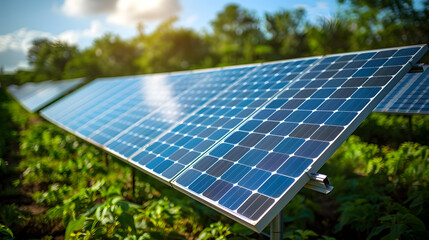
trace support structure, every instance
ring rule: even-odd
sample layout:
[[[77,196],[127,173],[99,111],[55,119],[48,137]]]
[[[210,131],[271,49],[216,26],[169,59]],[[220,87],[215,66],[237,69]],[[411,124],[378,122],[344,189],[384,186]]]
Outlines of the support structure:
[[[333,186],[330,185],[329,180],[327,176],[323,174],[311,172],[309,172],[307,173],[310,178],[310,179],[306,185],[304,187],[312,190],[320,192],[326,194],[330,193],[333,189]]]
[[[414,138],[413,133],[413,127],[412,116],[414,115],[408,115],[408,119],[409,131],[410,141],[413,141]]]
[[[278,240],[283,239],[283,211],[280,211],[280,212],[273,220],[270,225],[270,240]]]
[[[132,179],[131,178],[132,182],[131,180],[132,187],[131,185],[132,189],[132,197],[135,197],[135,168],[133,167],[131,167],[131,177]]]

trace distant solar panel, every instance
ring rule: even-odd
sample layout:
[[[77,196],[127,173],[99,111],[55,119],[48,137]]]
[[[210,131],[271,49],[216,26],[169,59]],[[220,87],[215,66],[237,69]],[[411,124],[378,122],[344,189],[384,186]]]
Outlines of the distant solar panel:
[[[291,60],[201,71],[96,80],[41,112],[49,120],[110,152],[147,173],[167,183],[256,231],[261,231],[299,190],[308,182],[309,178],[306,173],[316,172],[360,123],[427,50],[426,46],[405,47]]]
[[[21,105],[31,112],[35,112],[62,96],[69,91],[72,90],[84,82],[83,77],[78,79],[54,81],[37,82],[39,83],[32,82],[26,83],[20,86],[16,85],[12,85],[8,87],[8,90],[16,100],[21,103]]]
[[[429,114],[429,72],[427,64],[424,68],[424,72],[420,73],[408,73],[379,104],[374,111],[375,112],[395,113],[408,114]]]

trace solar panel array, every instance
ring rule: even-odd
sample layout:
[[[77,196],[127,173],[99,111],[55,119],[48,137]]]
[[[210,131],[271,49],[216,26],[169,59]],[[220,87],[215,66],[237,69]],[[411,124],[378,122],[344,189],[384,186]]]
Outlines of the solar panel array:
[[[82,77],[78,79],[67,80],[53,81],[47,81],[35,83],[33,82],[26,83],[20,86],[16,85],[12,85],[8,87],[8,91],[12,94],[12,96],[20,102],[22,106],[26,108],[29,112],[35,112],[62,96],[66,93],[74,89],[80,85],[85,81]]]
[[[424,68],[424,72],[416,73],[409,73],[405,75],[405,76],[380,103],[373,112],[399,113],[404,114],[429,114],[429,72],[427,64]]]
[[[208,70],[96,80],[42,111],[42,115],[56,124],[101,147],[147,173],[236,220],[254,230],[261,231],[287,203],[308,181],[307,171],[316,172],[360,123],[427,50],[427,46],[406,47],[292,60]]]

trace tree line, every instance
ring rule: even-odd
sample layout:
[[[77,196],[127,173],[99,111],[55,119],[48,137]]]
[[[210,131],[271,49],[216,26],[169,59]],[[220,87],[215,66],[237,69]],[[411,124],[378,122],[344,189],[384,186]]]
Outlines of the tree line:
[[[12,75],[2,75],[3,82],[23,83],[29,81],[38,81],[76,78],[81,77],[93,78],[175,71],[258,62],[370,49],[425,43],[429,43],[429,0],[419,1],[408,0],[396,1],[372,0],[339,0],[339,9],[333,18],[321,18],[315,22],[308,21],[306,9],[299,8],[288,10],[282,9],[272,13],[265,13],[263,17],[258,17],[255,12],[235,4],[228,5],[210,22],[211,32],[198,32],[192,29],[175,26],[176,17],[162,23],[152,32],[148,34],[144,33],[143,26],[139,23],[137,36],[130,39],[123,39],[118,35],[109,33],[95,40],[91,46],[81,51],[76,46],[63,41],[44,39],[35,39],[28,53],[28,60],[31,67],[30,71],[20,70]]]

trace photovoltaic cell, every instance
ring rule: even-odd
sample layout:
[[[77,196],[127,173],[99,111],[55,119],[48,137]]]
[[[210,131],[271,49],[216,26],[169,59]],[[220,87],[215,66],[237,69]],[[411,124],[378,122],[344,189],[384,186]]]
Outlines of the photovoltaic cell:
[[[128,129],[106,143],[107,147],[126,157],[132,156],[135,152],[144,147],[161,134],[167,131],[177,123],[181,121],[190,114],[191,114],[226,88],[253,69],[253,65],[235,68],[225,69],[222,71],[216,71],[211,74],[203,73],[207,77],[204,81],[200,81],[190,89],[179,96],[165,103],[163,106],[135,124]],[[181,140],[186,142],[186,139]]]
[[[43,116],[60,126],[97,145],[153,176],[249,227],[260,232],[287,203],[308,182],[307,171],[316,172],[375,106],[424,53],[427,46],[405,47],[292,60],[191,72],[149,75],[96,80],[42,111]]]
[[[82,77],[78,79],[64,80],[55,81],[33,82],[26,83],[20,86],[14,85],[9,86],[8,90],[13,96],[16,99],[21,103],[21,105],[31,112],[35,112],[39,110],[75,88],[80,85],[85,81]]]
[[[408,73],[379,104],[374,111],[375,112],[395,113],[408,114],[429,114],[429,72],[427,64],[424,68],[424,72],[420,73]]]
[[[248,117],[294,79],[298,74],[301,71],[317,60],[317,58],[309,58],[295,61],[285,61],[261,65],[240,79],[227,89],[220,89],[220,94],[214,97],[211,97],[209,102],[200,108],[193,114],[189,114],[185,120],[175,126],[160,138],[155,141],[145,149],[142,149],[130,158],[148,171],[161,178],[168,181],[198,157],[222,138],[235,127]],[[227,162],[219,162],[213,175],[221,174],[222,169],[229,167]],[[227,157],[231,159],[237,158],[243,153],[238,150],[230,153]],[[242,138],[239,131],[236,135],[230,137],[229,142]],[[260,136],[269,128],[274,126],[264,126],[266,129],[259,128]],[[251,137],[247,141],[254,141]]]
[[[231,132],[182,173],[174,179],[173,186],[193,197],[202,201],[248,226],[259,231],[272,219],[291,197],[289,193],[298,191],[308,179],[305,173],[309,171],[317,171],[336,149],[372,110],[394,85],[411,67],[408,62],[415,61],[415,55],[421,56],[421,47],[410,47],[398,49],[392,49],[328,56],[321,59],[308,70],[298,76],[267,104]],[[216,195],[211,193],[222,186],[222,191]]]

